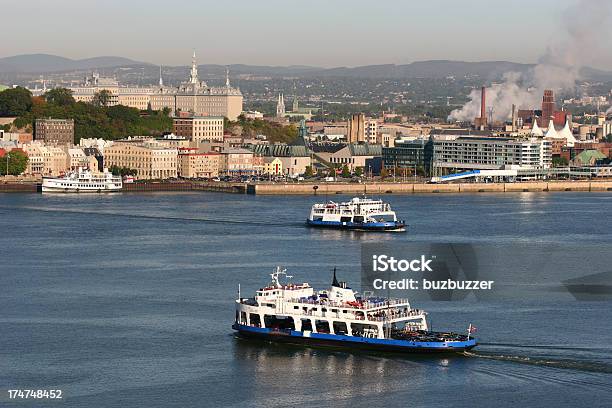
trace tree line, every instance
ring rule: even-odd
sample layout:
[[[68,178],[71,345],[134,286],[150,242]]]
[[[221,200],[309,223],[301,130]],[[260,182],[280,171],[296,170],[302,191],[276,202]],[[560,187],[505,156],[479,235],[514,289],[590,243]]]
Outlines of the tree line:
[[[130,136],[142,135],[147,136],[161,134],[172,129],[172,121],[168,110],[160,111],[149,111],[142,112],[137,109],[120,105],[108,106],[111,94],[107,91],[101,91],[94,95],[92,103],[76,102],[70,90],[63,88],[58,88],[50,90],[40,97],[33,97],[30,91],[21,87],[15,87],[0,92],[0,116],[17,116],[13,127],[19,129],[33,130],[36,118],[75,119],[75,144],[82,138],[98,138],[114,140]]]

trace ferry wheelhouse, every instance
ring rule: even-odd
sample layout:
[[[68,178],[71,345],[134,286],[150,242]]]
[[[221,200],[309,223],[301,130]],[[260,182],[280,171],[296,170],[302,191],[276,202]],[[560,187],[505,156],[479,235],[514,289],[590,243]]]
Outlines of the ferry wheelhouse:
[[[67,192],[86,193],[116,192],[122,190],[122,181],[120,176],[115,176],[106,169],[100,174],[95,174],[87,170],[80,168],[77,171],[71,172],[62,177],[43,177],[42,184],[42,192]]]
[[[433,332],[429,330],[425,311],[413,308],[407,299],[388,299],[370,296],[361,296],[348,287],[345,282],[337,282],[335,270],[331,289],[316,291],[307,283],[281,283],[280,278],[290,279],[285,270],[278,267],[271,275],[271,283],[257,291],[253,298],[237,298],[236,303],[236,315],[233,327],[240,337],[303,345],[341,347],[339,348],[407,352],[459,352],[473,348],[478,343],[470,335],[473,330],[471,325],[466,334],[447,332]]]
[[[404,221],[398,220],[396,214],[391,208],[390,204],[385,203],[381,200],[355,197],[348,202],[336,203],[332,201],[325,203],[318,203],[312,206],[310,214],[307,220],[307,225],[314,227],[357,230],[368,231],[406,231],[406,225]]]

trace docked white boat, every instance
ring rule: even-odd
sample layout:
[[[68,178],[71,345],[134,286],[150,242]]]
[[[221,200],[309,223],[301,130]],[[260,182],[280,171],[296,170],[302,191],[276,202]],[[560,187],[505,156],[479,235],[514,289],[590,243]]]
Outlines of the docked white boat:
[[[348,202],[336,203],[332,201],[325,203],[318,203],[312,206],[310,214],[306,224],[312,227],[342,229],[369,231],[406,231],[406,226],[405,222],[397,219],[396,214],[388,203],[385,203],[381,200],[355,197]]]
[[[101,173],[97,174],[80,168],[77,171],[71,172],[62,177],[43,177],[42,188],[42,193],[57,192],[96,193],[109,192],[117,192],[122,190],[122,181],[120,176],[115,176],[106,169]]]

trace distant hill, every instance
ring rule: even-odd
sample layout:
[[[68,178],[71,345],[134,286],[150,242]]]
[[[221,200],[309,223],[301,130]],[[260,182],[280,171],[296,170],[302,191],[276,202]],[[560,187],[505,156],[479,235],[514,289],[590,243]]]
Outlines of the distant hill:
[[[28,54],[15,56],[0,58],[0,73],[42,73],[81,70],[86,70],[98,68],[105,68],[122,66],[141,65],[150,65],[145,63],[135,61],[127,58],[111,56],[105,56],[76,60],[58,56],[46,54]]]
[[[394,64],[371,65],[354,67],[325,68],[310,66],[262,66],[242,64],[229,65],[232,75],[245,75],[279,77],[301,77],[306,78],[329,77],[388,79],[433,78],[476,76],[489,80],[499,80],[505,72],[524,72],[533,67],[533,64],[524,64],[505,61],[489,61],[475,62],[440,60],[430,60],[398,65]],[[120,57],[106,56],[77,60],[46,54],[30,54],[0,58],[0,73],[6,80],[25,80],[24,76],[33,76],[38,74],[111,68],[117,69],[127,67],[138,71],[139,78],[149,75],[155,78],[158,74],[158,68],[151,64]],[[591,68],[583,68],[581,72],[584,79],[603,81],[612,81],[612,72],[604,71]],[[199,66],[202,79],[207,75],[224,76],[226,66],[214,64],[203,64]],[[164,66],[164,75],[176,80],[186,78],[187,66]]]

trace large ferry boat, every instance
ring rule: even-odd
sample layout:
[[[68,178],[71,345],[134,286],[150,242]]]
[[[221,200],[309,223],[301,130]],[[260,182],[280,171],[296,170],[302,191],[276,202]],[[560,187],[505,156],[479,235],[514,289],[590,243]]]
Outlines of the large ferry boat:
[[[330,201],[326,203],[318,203],[313,205],[308,219],[307,220],[307,225],[314,227],[369,231],[406,231],[406,223],[397,219],[396,214],[388,203],[385,203],[381,200],[355,197],[348,202],[337,203]]]
[[[470,324],[466,334],[447,332],[434,332],[429,330],[425,311],[413,308],[407,299],[388,299],[370,296],[361,296],[348,287],[345,282],[337,282],[335,268],[331,289],[316,292],[308,283],[291,283],[286,271],[278,267],[271,275],[271,283],[257,291],[253,298],[242,298],[239,291],[233,328],[240,337],[311,346],[330,346],[351,350],[358,349],[401,352],[459,352],[471,349],[478,344],[470,335],[474,330]],[[285,277],[286,283],[280,283],[281,276]]]
[[[87,170],[80,168],[77,171],[71,172],[62,177],[43,177],[42,184],[42,192],[74,192],[78,193],[83,192],[93,193],[108,192],[114,192],[121,191],[122,187],[122,181],[120,176],[115,176],[106,169],[100,174],[95,174]]]

